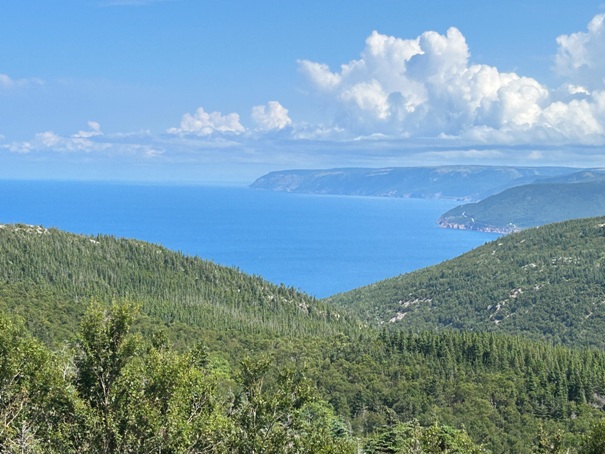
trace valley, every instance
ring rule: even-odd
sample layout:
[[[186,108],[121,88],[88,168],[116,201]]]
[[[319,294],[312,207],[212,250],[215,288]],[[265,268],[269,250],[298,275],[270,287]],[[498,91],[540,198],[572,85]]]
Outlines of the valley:
[[[25,427],[35,428],[34,442],[48,451],[77,452],[77,443],[125,449],[129,446],[184,446],[195,438],[208,452],[248,452],[256,446],[281,452],[286,440],[297,440],[298,449],[324,452],[382,452],[386,449],[402,449],[410,443],[445,443],[456,452],[531,452],[544,442],[577,452],[594,438],[590,429],[603,418],[602,402],[605,398],[601,262],[605,256],[605,217],[546,226],[503,237],[448,262],[320,301],[297,291],[149,243],[101,235],[86,236],[26,225],[6,225],[0,228],[0,309],[5,337],[0,364],[0,393],[14,397],[0,405],[4,425],[0,435],[2,447],[19,441]],[[110,403],[99,408],[97,397],[80,387],[86,370],[104,359],[93,352],[104,344],[119,357]],[[186,419],[185,402],[175,398],[201,392],[211,406],[200,407],[200,419]],[[182,428],[158,440],[138,431],[142,423],[154,433],[175,424]],[[161,377],[172,368],[190,378],[183,382]],[[43,370],[57,385],[42,383],[33,370]],[[171,411],[153,410],[152,399],[161,399]],[[34,407],[13,413],[20,401],[36,403]],[[72,360],[68,375],[52,368]],[[55,425],[43,430],[39,419],[52,417]],[[117,345],[102,333],[121,333]],[[35,350],[39,353],[23,362],[18,355]],[[138,426],[127,422],[131,414],[138,414]],[[263,416],[250,426],[250,412]],[[161,379],[167,388],[147,387]],[[21,377],[18,385],[8,379],[16,373]],[[104,427],[109,417],[119,425]],[[59,396],[58,389],[66,389],[72,394]]]

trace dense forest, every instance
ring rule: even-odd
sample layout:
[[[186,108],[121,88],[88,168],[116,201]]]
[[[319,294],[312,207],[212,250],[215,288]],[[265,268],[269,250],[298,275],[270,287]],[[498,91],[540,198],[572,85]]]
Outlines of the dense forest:
[[[600,349],[603,335],[599,323],[584,325],[579,337],[573,329],[556,337],[545,328],[554,319],[553,333],[566,324],[552,315],[563,311],[562,295],[535,330],[502,323],[462,326],[425,321],[407,327],[407,315],[395,323],[379,323],[394,307],[377,293],[372,300],[364,293],[348,302],[318,301],[300,292],[152,244],[103,236],[82,236],[40,227],[13,225],[0,227],[0,452],[337,452],[356,453],[604,452],[605,440],[605,353]],[[559,264],[561,293],[565,282],[575,286],[565,293],[583,299],[579,283],[592,290],[597,286],[605,219],[550,226],[507,237],[469,254],[483,259],[495,250],[504,274],[510,271],[506,260],[516,260],[514,269],[526,273],[528,263],[539,263],[538,244],[555,254],[545,262]],[[458,289],[454,276],[434,267],[438,282],[449,279],[449,289]],[[495,285],[483,295],[499,298]],[[505,284],[518,288],[515,273]],[[572,263],[577,275],[561,265]],[[471,275],[472,266],[460,275]],[[414,283],[422,274],[411,274]]]
[[[142,303],[144,316],[140,323],[157,324],[170,327],[171,335],[188,340],[197,336],[236,338],[240,335],[253,334],[265,338],[336,334],[350,329],[355,325],[349,319],[326,304],[292,288],[274,285],[256,276],[249,276],[237,270],[168,250],[158,245],[102,235],[91,237],[70,234],[54,229],[21,225],[0,227],[0,308],[21,315],[34,335],[48,343],[69,338],[77,321],[92,300],[108,301],[128,297]]]

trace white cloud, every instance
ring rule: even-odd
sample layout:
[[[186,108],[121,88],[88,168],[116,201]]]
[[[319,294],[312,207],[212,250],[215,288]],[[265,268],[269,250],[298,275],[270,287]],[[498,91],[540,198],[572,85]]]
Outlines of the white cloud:
[[[383,120],[389,116],[390,111],[388,98],[389,94],[385,91],[380,83],[374,80],[357,83],[342,90],[339,95],[338,99],[344,103],[354,107],[361,111],[368,112],[372,117]]]
[[[478,117],[476,123],[483,123],[496,128],[530,128],[537,122],[542,110],[542,106],[547,104],[549,94],[548,90],[534,79],[512,75],[506,75],[505,77],[501,77],[495,93],[482,93],[476,100],[478,104],[477,109]]]
[[[203,136],[207,136],[217,132],[222,133],[228,133],[239,134],[245,132],[245,128],[241,125],[238,113],[231,113],[223,116],[220,112],[214,112],[208,113],[201,107],[193,114],[185,113],[182,118],[179,128],[170,128],[167,132],[171,134],[191,134]]]
[[[49,148],[55,147],[58,144],[63,140],[60,136],[51,131],[48,131],[36,134],[34,141],[38,143],[44,147]]]
[[[306,60],[299,60],[298,62],[300,71],[315,84],[315,86],[323,90],[328,91],[333,89],[339,85],[342,79],[340,75],[330,72],[328,65],[313,62]]]
[[[599,106],[584,100],[573,100],[569,103],[555,102],[549,105],[542,113],[541,118],[544,125],[560,132],[562,136],[571,137],[577,136],[581,137],[594,136],[599,136],[604,133],[603,124],[598,118],[603,116],[603,111],[599,112]]]
[[[44,82],[41,79],[35,78],[15,79],[4,73],[0,73],[0,88],[9,89],[28,86],[33,85],[43,85]]]
[[[247,162],[265,162],[308,166],[310,161],[323,165],[372,165],[379,162],[401,165],[450,162],[522,163],[530,159],[552,164],[605,165],[602,150],[605,140],[605,58],[605,14],[592,19],[586,31],[560,37],[555,69],[567,78],[561,86],[552,90],[535,79],[512,72],[503,72],[492,66],[473,63],[465,37],[457,28],[451,28],[444,34],[430,31],[410,40],[373,32],[367,38],[358,58],[332,69],[324,63],[298,60],[299,69],[319,99],[325,124],[293,123],[287,109],[275,100],[251,108],[251,118],[254,128],[245,129],[237,113],[206,112],[203,107],[182,116],[180,123],[163,134],[142,133],[104,134],[99,123],[90,120],[88,127],[67,136],[49,130],[35,135],[31,140],[8,143],[0,136],[0,148],[20,153],[51,152],[95,153],[100,156],[148,158],[161,162],[226,162],[231,159]],[[36,79],[15,79],[0,73],[0,90],[44,83]],[[147,1],[113,0],[114,4],[143,4]]]
[[[572,82],[580,84],[592,89],[605,88],[605,48],[605,14],[598,14],[588,23],[587,32],[579,32],[568,35],[561,35],[556,39],[559,46],[555,61],[555,68],[558,73],[569,78]]]
[[[467,162],[477,160],[477,161],[486,160],[498,160],[506,158],[505,153],[500,150],[486,149],[488,150],[481,150],[470,148],[471,149],[451,150],[427,151],[429,152],[424,153],[424,157],[439,162],[449,161],[454,162],[462,160]]]
[[[61,136],[52,131],[47,131],[35,134],[34,139],[27,141],[13,142],[2,147],[12,152],[19,153],[27,153],[39,151],[70,152],[95,152],[108,149],[112,145],[92,139],[103,135],[99,123],[92,121],[88,121],[89,131],[80,131],[69,136]]]
[[[251,115],[260,130],[264,131],[277,130],[282,129],[292,124],[292,121],[288,115],[288,110],[282,106],[278,101],[270,101],[265,105],[253,106]]]
[[[574,95],[582,94],[586,95],[590,95],[590,93],[587,88],[578,85],[566,84],[564,87],[566,88],[569,94]]]
[[[90,129],[89,131],[80,131],[77,133],[72,135],[73,138],[88,138],[98,136],[103,134],[101,131],[100,124],[94,121],[90,121],[87,123]]]
[[[299,60],[299,69],[319,95],[335,107],[334,128],[347,130],[350,138],[385,136],[395,138],[424,137],[458,137],[482,143],[520,143],[564,141],[591,144],[605,141],[605,121],[602,96],[581,80],[572,80],[560,90],[552,91],[535,79],[512,73],[500,72],[496,67],[469,63],[470,53],[465,38],[457,28],[450,28],[444,36],[430,30],[413,39],[402,39],[373,32],[367,39],[360,58],[341,65],[339,71],[334,72],[325,64]],[[601,77],[605,74],[605,51],[604,16],[596,16],[589,26],[589,33],[557,38],[561,46],[566,45],[568,56],[582,56]],[[579,41],[584,44],[584,51],[580,51]]]

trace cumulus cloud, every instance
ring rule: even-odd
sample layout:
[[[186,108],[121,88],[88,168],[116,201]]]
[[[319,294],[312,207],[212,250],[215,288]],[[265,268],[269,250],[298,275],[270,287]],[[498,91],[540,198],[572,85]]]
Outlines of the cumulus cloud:
[[[535,79],[508,72],[502,72],[490,65],[470,64],[470,52],[464,36],[453,26],[443,35],[429,30],[412,40],[383,35],[375,31],[367,38],[360,58],[341,65],[339,71],[333,71],[325,64],[303,60],[299,61],[299,69],[319,95],[336,107],[334,126],[348,131],[351,137],[383,135],[389,137],[432,137],[443,138],[460,137],[475,141],[509,143],[566,141],[592,144],[605,141],[603,94],[597,90],[589,91],[582,80],[571,80],[563,90],[550,90]],[[605,54],[605,42],[603,38],[604,16],[596,16],[589,26],[589,33],[557,38],[562,50],[566,48],[567,65],[561,56],[559,66],[578,70],[585,67],[593,68],[595,73],[605,74],[605,60],[599,57]]]
[[[208,136],[214,133],[225,133],[240,134],[245,132],[245,128],[241,125],[239,114],[233,113],[223,115],[219,112],[206,112],[201,106],[194,114],[185,113],[182,118],[179,128],[170,128],[167,132],[171,134],[190,134],[202,136]]]
[[[253,120],[257,125],[259,130],[263,131],[280,130],[292,124],[292,121],[288,115],[288,109],[284,108],[278,101],[270,101],[265,105],[253,106],[251,115]]]
[[[603,57],[605,53],[605,14],[598,14],[589,23],[586,32],[579,32],[568,35],[562,35],[557,38],[558,50],[555,60],[555,68],[558,73],[568,78],[575,83],[586,86],[590,89],[605,89],[605,61]]]
[[[341,83],[342,77],[338,74],[331,72],[328,65],[318,63],[305,60],[299,60],[298,62],[300,71],[310,79],[314,84],[318,88],[325,91],[329,91],[337,87]]]

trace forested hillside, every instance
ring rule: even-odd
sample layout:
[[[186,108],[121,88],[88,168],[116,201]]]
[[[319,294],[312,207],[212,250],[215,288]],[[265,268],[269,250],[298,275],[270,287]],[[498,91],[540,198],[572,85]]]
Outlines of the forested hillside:
[[[294,349],[275,346],[267,352],[244,357],[236,368],[216,359],[201,341],[177,353],[158,330],[145,337],[130,333],[137,306],[126,302],[108,306],[94,305],[88,309],[76,331],[76,343],[52,352],[30,336],[17,319],[0,316],[0,452],[76,452],[305,453],[386,453],[393,452],[444,453],[566,452],[593,453],[605,442],[602,405],[605,400],[605,353],[594,350],[574,350],[502,335],[449,332],[413,334],[383,332],[377,336],[350,338],[338,337],[317,343],[298,343]]]
[[[350,311],[248,275],[147,243],[104,236],[81,236],[39,227],[13,225],[0,227],[0,452],[198,452],[333,453],[440,452],[465,453],[596,452],[604,441],[605,355],[601,350],[564,347],[540,339],[559,339],[540,325],[531,329],[510,329],[533,337],[451,330],[436,331],[429,321],[403,330],[404,324],[378,322],[378,293],[374,306],[350,306],[368,320],[359,321]],[[551,297],[568,283],[579,301],[585,297],[578,288],[595,289],[600,278],[601,241],[605,241],[605,219],[540,230],[544,237],[512,236],[474,252],[493,279],[474,280],[475,290],[498,294],[497,288],[483,285],[494,280],[510,295],[509,283],[519,297],[517,274],[504,275],[514,269],[524,277],[532,268],[556,266],[559,279]],[[598,345],[600,324],[586,325],[583,339],[560,338],[572,344]],[[457,319],[473,318],[473,311],[462,298]],[[553,255],[542,263],[536,250],[542,241]],[[497,324],[490,319],[487,330],[506,326],[504,314]],[[468,277],[479,264],[475,258],[471,267],[457,269]],[[591,303],[595,320],[602,318],[595,299]],[[545,320],[555,319],[562,309],[552,308]],[[450,281],[447,293],[464,289]],[[447,280],[448,272],[437,271],[438,281]],[[524,246],[535,252],[528,257],[521,255]],[[483,328],[478,322],[468,327],[476,331]],[[491,265],[487,256],[499,259]]]
[[[605,217],[569,221],[540,227],[502,237],[450,261],[329,298],[329,303],[352,310],[362,318],[375,325],[398,329],[415,330],[452,328],[462,330],[495,331],[520,334],[537,339],[546,339],[570,345],[591,345],[601,348],[605,347],[605,225]]]
[[[605,215],[605,177],[601,174],[583,172],[573,175],[516,187],[504,191],[475,203],[470,203],[458,206],[443,214],[438,221],[441,226],[451,228],[508,233],[527,228],[570,219]]]
[[[5,225],[0,228],[0,308],[23,316],[34,334],[47,342],[69,339],[80,316],[92,300],[110,301],[117,298],[127,297],[142,303],[143,322],[170,326],[174,336],[186,338],[203,335],[208,338],[229,336],[229,333],[238,333],[236,339],[250,333],[260,333],[268,337],[281,337],[332,334],[348,330],[351,325],[347,318],[331,311],[327,305],[291,288],[274,285],[256,276],[250,276],[233,269],[168,250],[158,245],[100,235],[93,237],[70,234],[54,229],[22,225]]]

